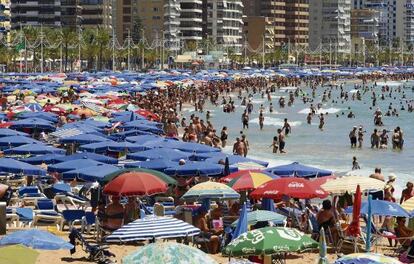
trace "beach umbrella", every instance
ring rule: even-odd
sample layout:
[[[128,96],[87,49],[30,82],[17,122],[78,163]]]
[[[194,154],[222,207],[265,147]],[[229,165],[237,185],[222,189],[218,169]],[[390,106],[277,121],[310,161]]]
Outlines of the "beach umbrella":
[[[176,166],[167,168],[163,171],[168,175],[175,176],[206,176],[210,177],[217,176],[219,177],[223,175],[224,171],[224,166],[222,165],[203,162],[188,162],[183,165],[176,164]],[[231,172],[237,171],[237,168],[230,167]]]
[[[0,137],[0,146],[8,146],[10,147],[23,145],[28,144],[41,144],[43,143],[39,141],[26,136],[17,135],[15,136]]]
[[[48,105],[43,108],[44,113],[45,112],[50,112],[56,114],[60,116],[60,115],[64,115],[66,112],[66,111],[63,107],[54,105]],[[70,105],[67,105],[68,109],[72,108],[70,106]]]
[[[27,136],[25,137],[29,136],[29,134],[22,132],[14,130],[7,128],[1,128],[0,131],[0,137],[18,136]]]
[[[289,164],[266,169],[265,171],[269,172],[276,175],[283,177],[298,177],[302,178],[319,177],[329,176],[332,175],[332,171],[325,170],[309,166],[303,165],[297,162],[296,162]]]
[[[30,111],[35,112],[39,112],[43,110],[42,106],[40,104],[36,103],[28,103],[30,104],[26,104],[25,107],[27,107]]]
[[[91,159],[86,158],[86,159],[69,160],[69,161],[62,162],[48,166],[47,170],[49,171],[47,172],[56,172],[61,173],[77,169],[89,167],[98,165],[102,165],[105,164]]]
[[[134,112],[145,118],[149,120],[160,121],[160,117],[156,114],[144,109],[140,109]]]
[[[162,141],[151,141],[143,144],[143,146],[149,147],[152,148],[168,148],[180,150],[186,152],[193,153],[191,154],[198,153],[219,152],[220,152],[220,149],[201,144],[188,142],[184,142],[170,139],[165,139]]]
[[[321,188],[327,192],[334,194],[343,194],[347,192],[352,194],[356,189],[359,184],[361,192],[368,190],[383,190],[385,185],[383,181],[367,177],[357,176],[346,176],[342,177],[327,181],[327,182],[321,185]]]
[[[197,264],[201,263],[208,264],[217,264],[217,262],[208,255],[202,251],[194,247],[176,243],[154,243],[146,245],[137,251],[123,258],[122,263],[126,264],[145,263],[172,263],[193,264]]]
[[[253,166],[254,164],[261,167],[257,169],[261,169],[268,166],[268,162],[265,162],[253,159],[248,158],[238,155],[230,155],[223,153],[211,153],[211,155],[208,154],[210,153],[200,153],[202,154],[198,154],[194,155],[197,160],[204,160],[207,162],[215,163],[219,163],[219,161],[223,160],[228,157],[229,163],[231,165],[237,164],[241,164],[240,167],[243,164],[249,164]]]
[[[283,224],[286,220],[286,216],[279,214],[275,212],[264,210],[256,210],[247,213],[247,221],[248,225],[254,225],[259,222],[272,222],[276,224]],[[230,225],[235,226],[238,224],[239,220],[236,220]]]
[[[12,129],[26,129],[24,128],[39,130],[50,131],[54,131],[56,128],[54,124],[46,120],[39,118],[29,118],[20,120],[17,121],[13,121],[13,124],[9,127]]]
[[[126,141],[138,144],[143,144],[147,142],[154,141],[163,141],[164,139],[164,138],[157,135],[151,134],[153,135],[143,135],[133,136],[129,136],[125,138]]]
[[[263,198],[279,199],[284,196],[288,196],[294,198],[302,199],[323,198],[328,195],[325,191],[313,185],[308,180],[301,178],[297,178],[293,177],[291,178],[281,178],[272,180],[265,183],[258,187],[250,194],[252,198],[258,199]]]
[[[145,172],[157,177],[169,185],[177,185],[177,181],[171,177],[161,172],[155,170],[143,168],[126,168],[128,169],[123,169],[116,172],[110,173],[106,173],[104,178],[101,182],[105,183],[110,181],[117,177],[118,176],[128,172]]]
[[[177,161],[173,161],[161,159],[157,159],[155,160],[143,161],[141,162],[127,163],[123,166],[126,168],[143,168],[155,170],[163,172],[166,169],[170,167],[174,167],[179,164],[178,163]]]
[[[106,141],[110,141],[108,138],[102,137],[96,135],[90,134],[78,134],[80,135],[69,136],[71,137],[60,138],[59,141],[61,143],[66,144],[70,143],[85,144],[100,142]]]
[[[35,264],[37,258],[39,254],[38,252],[32,249],[22,245],[18,244],[14,245],[12,245],[1,247],[0,248],[0,263],[15,264]]]
[[[327,258],[327,249],[325,232],[323,226],[320,231],[319,242],[319,255],[318,264],[329,264],[329,262]]]
[[[353,237],[359,237],[361,232],[360,227],[360,214],[361,210],[362,196],[359,185],[358,185],[354,196],[354,200],[352,216],[352,221],[346,230],[346,234]],[[356,247],[356,242],[355,245]]]
[[[132,196],[136,195],[141,196],[146,196],[155,194],[159,193],[163,193],[167,191],[167,184],[163,181],[157,177],[152,174],[144,172],[127,172],[118,176],[105,185],[103,192],[108,195],[121,196]]]
[[[185,200],[193,200],[214,199],[236,199],[240,198],[240,194],[239,194],[227,185],[220,183],[209,181],[200,183],[190,188],[181,198]]]
[[[19,160],[33,165],[39,165],[43,163],[47,164],[51,164],[55,163],[60,162],[59,158],[67,157],[65,155],[61,154],[45,154],[43,155],[39,155],[26,158]]]
[[[401,204],[402,208],[406,210],[408,212],[412,213],[414,210],[414,197],[412,197],[406,200]]]
[[[186,237],[194,236],[199,234],[200,230],[192,225],[176,218],[168,217],[162,217],[151,215],[141,219],[135,220],[135,221],[121,227],[105,238],[105,242],[112,242],[123,243],[127,242],[149,240],[173,238]]]
[[[13,173],[17,174],[34,175],[42,176],[46,175],[46,171],[36,166],[23,162],[8,158],[1,158],[0,161],[0,172]]]
[[[27,229],[29,230],[17,231],[12,233],[12,234],[4,236],[0,241],[0,245],[3,246],[5,245],[20,244],[34,249],[51,250],[67,249],[68,250],[73,248],[73,245],[58,237],[48,232],[37,229]]]
[[[232,234],[232,240],[236,239],[237,238],[242,234],[248,231],[248,227],[247,208],[246,203],[243,203],[240,215],[235,228]]]
[[[23,112],[25,113],[21,113],[16,116],[20,119],[40,119],[54,123],[58,121],[58,117],[55,114],[47,112]]]
[[[120,170],[120,168],[112,165],[100,163],[96,165],[80,168],[73,170],[67,171],[62,173],[62,176],[64,180],[80,179],[88,182],[101,181],[105,176],[106,175],[110,173],[114,173]]]
[[[333,263],[335,264],[403,264],[398,259],[378,254],[368,253],[354,253],[352,254],[346,255],[338,259]]]
[[[4,150],[3,153],[7,155],[33,155],[52,154],[65,154],[65,150],[42,144],[26,144],[20,146]]]
[[[137,152],[135,153],[131,153],[127,155],[127,159],[137,160],[142,161],[160,159],[169,160],[173,160],[177,161],[181,159],[188,159],[191,157],[191,153],[181,151],[173,149],[162,148],[158,148],[156,149],[152,149],[144,151]]]
[[[396,203],[382,200],[372,200],[371,203],[371,207],[372,215],[384,216],[405,217],[409,217],[409,213],[404,209],[403,209],[401,205]],[[361,214],[368,214],[369,203],[367,201],[362,203],[361,210]],[[351,207],[346,208],[346,213],[351,213],[353,209],[353,206],[349,206]]]
[[[259,186],[269,181],[273,180],[273,178],[268,175],[264,173],[259,172],[245,171],[248,172],[236,178],[233,178],[227,185],[231,187],[235,190],[239,192],[240,191],[248,191],[256,189]],[[226,177],[223,178],[226,178],[230,176],[230,175]]]
[[[227,256],[253,256],[268,255],[291,252],[300,252],[305,250],[318,248],[318,243],[298,230],[284,227],[265,227],[263,228],[257,229],[244,233],[224,248],[223,254]]]
[[[89,159],[108,164],[118,164],[118,160],[114,158],[107,156],[89,152],[80,152],[82,153],[77,153],[70,155],[66,156],[62,156],[56,157],[56,161],[61,162],[72,160],[83,159]]]

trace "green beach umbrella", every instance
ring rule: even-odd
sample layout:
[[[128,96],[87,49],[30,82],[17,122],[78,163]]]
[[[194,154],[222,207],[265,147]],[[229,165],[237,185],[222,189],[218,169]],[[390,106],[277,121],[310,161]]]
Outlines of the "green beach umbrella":
[[[319,257],[318,264],[329,264],[329,262],[327,258],[327,249],[325,233],[323,226],[320,231],[319,244]]]
[[[0,263],[15,264],[34,264],[39,254],[37,251],[19,244],[15,244],[17,245],[12,245],[8,246],[0,247]]]
[[[127,169],[123,169],[110,174],[106,175],[102,181],[103,183],[107,183],[115,178],[120,175],[125,173],[132,172],[143,172],[151,174],[155,176],[163,181],[169,185],[177,185],[177,181],[171,177],[161,172],[155,170],[140,168],[131,168]]]
[[[236,257],[241,256],[253,256],[268,255],[291,252],[300,252],[305,250],[318,248],[318,243],[309,237],[305,235],[296,229],[280,227],[266,227],[264,228],[257,229],[244,233],[234,240],[224,249],[223,254],[227,256],[232,256]]]
[[[125,264],[153,263],[185,264],[216,264],[218,263],[208,255],[197,248],[188,246],[183,244],[175,243],[152,243],[145,246],[131,254],[123,258],[122,263]]]
[[[256,211],[248,212],[247,217],[248,225],[253,225],[259,222],[268,222],[266,221],[276,222],[277,224],[281,224],[286,220],[286,216],[279,214],[275,212],[264,210],[254,210]],[[233,225],[231,226],[236,226],[238,222],[238,220],[237,220],[231,224]]]

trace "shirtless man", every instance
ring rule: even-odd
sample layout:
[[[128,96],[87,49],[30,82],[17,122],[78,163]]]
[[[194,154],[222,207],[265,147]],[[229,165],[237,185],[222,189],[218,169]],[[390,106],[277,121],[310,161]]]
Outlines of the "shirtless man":
[[[374,129],[374,131],[371,135],[371,148],[377,148],[377,149],[379,148],[380,138],[378,134],[378,130],[376,129]]]
[[[245,152],[245,147],[244,143],[239,139],[241,138],[236,138],[236,141],[233,146],[233,154],[236,155],[244,156],[245,155],[244,150]]]
[[[178,131],[177,127],[173,122],[169,121],[165,127],[165,132],[168,138],[169,137],[177,137],[178,135]]]
[[[350,141],[351,145],[351,148],[355,148],[357,144],[357,128],[355,125],[352,130],[349,134]]]
[[[289,123],[288,124],[288,120],[286,117],[284,120],[284,127],[283,125],[282,130],[284,130],[284,134],[287,136],[290,132],[291,134],[291,127]]]
[[[259,124],[260,130],[263,130],[264,124],[264,115],[262,109],[259,114]]]
[[[246,157],[248,153],[249,147],[249,142],[246,137],[247,136],[243,134],[241,137],[242,137],[241,141],[244,145],[245,148],[244,153],[244,157]]]
[[[285,136],[282,130],[283,129],[279,129],[277,130],[278,134],[279,148],[280,153],[287,153],[284,151],[285,145]]]

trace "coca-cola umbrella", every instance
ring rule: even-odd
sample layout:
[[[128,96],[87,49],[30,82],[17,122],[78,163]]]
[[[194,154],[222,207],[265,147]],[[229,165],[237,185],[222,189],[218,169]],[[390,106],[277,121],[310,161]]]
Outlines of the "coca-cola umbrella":
[[[108,183],[104,188],[103,192],[108,195],[121,196],[146,196],[166,192],[168,187],[166,183],[159,178],[154,175],[150,173],[144,172],[127,172],[123,174],[118,176]]]
[[[256,199],[263,198],[279,199],[284,196],[288,196],[292,198],[305,199],[319,198],[323,198],[328,195],[325,191],[311,183],[310,181],[302,178],[297,178],[293,177],[291,178],[281,178],[272,180],[267,182],[256,188],[256,190],[251,193],[251,197]]]

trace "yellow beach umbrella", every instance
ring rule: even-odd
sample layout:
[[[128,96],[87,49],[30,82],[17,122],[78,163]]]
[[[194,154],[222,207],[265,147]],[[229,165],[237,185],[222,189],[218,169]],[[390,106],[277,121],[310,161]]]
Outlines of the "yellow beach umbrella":
[[[207,181],[207,182],[200,183],[194,186],[187,191],[182,197],[182,199],[189,200],[215,199],[237,199],[241,196],[237,192],[230,187],[224,184],[216,182]]]
[[[39,254],[37,251],[19,244],[15,245],[13,245],[2,247],[0,247],[0,263],[15,264],[34,264]]]
[[[372,190],[376,190],[383,189],[386,184],[382,181],[368,177],[356,176],[346,176],[338,178],[328,181],[320,186],[321,188],[330,193],[335,194],[351,193],[355,192],[357,185],[361,186],[360,187],[361,191]]]
[[[405,201],[401,204],[402,208],[409,212],[410,212],[414,211],[414,197],[411,198]]]

